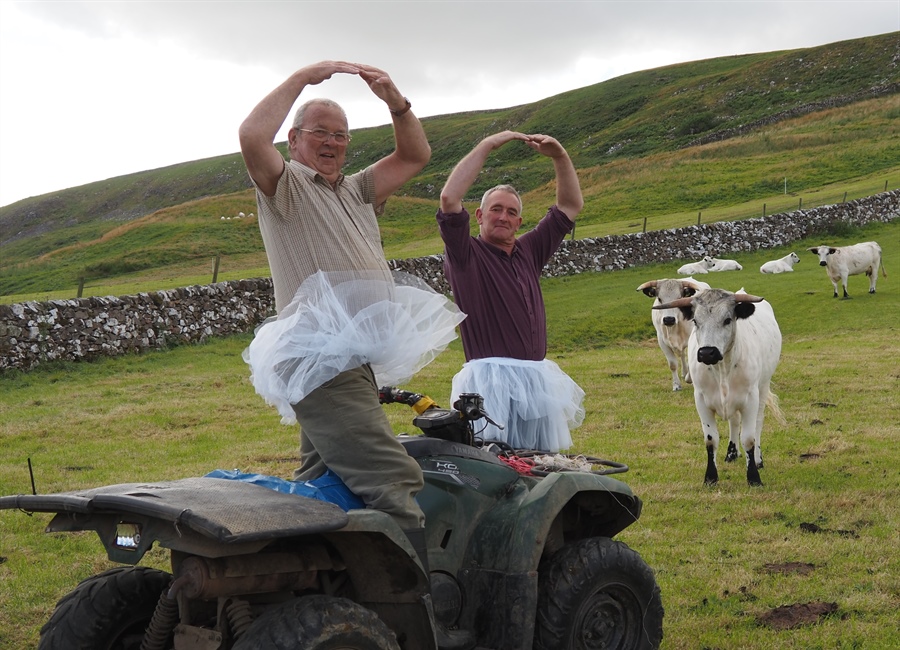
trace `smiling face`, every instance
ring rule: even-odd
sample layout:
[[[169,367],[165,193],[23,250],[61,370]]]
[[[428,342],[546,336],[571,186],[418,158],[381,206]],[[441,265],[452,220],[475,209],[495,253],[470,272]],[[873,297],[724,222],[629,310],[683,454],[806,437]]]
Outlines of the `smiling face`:
[[[522,222],[520,201],[518,195],[505,190],[496,190],[487,197],[484,203],[484,207],[476,209],[476,216],[480,229],[480,235],[482,239],[498,247],[511,251],[515,241],[516,234]]]
[[[339,177],[345,160],[347,143],[338,144],[331,135],[324,140],[315,137],[312,133],[293,128],[289,132],[289,147],[291,158],[300,162],[315,170],[331,183],[335,183]],[[329,133],[341,132],[348,133],[348,127],[343,111],[338,107],[325,104],[312,104],[305,110],[301,128],[311,130],[321,129]]]

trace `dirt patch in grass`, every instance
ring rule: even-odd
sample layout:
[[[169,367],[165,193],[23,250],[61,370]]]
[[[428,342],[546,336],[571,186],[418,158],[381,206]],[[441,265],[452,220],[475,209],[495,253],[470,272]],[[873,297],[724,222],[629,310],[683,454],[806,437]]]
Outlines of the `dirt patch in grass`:
[[[804,625],[816,624],[822,618],[836,613],[838,608],[837,603],[809,602],[811,603],[787,605],[775,608],[757,617],[759,623],[777,630],[785,630],[794,628]]]
[[[775,574],[791,574],[808,575],[816,569],[815,565],[810,563],[796,562],[789,562],[785,563],[771,563],[763,565],[763,569],[766,573]]]

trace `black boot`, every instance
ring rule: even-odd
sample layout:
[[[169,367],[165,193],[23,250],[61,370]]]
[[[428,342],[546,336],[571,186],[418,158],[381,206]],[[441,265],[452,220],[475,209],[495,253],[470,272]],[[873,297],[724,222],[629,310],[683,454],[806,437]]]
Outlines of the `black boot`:
[[[437,643],[439,650],[469,650],[476,645],[472,634],[465,630],[449,629],[434,619],[433,609],[429,607],[436,636]],[[429,580],[429,594],[430,592],[430,574],[424,528],[404,530],[415,551]]]

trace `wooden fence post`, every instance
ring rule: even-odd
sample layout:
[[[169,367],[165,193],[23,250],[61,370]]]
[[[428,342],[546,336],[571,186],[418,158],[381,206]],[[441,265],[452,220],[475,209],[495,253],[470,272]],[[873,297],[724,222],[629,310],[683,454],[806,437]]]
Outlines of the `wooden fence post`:
[[[217,254],[214,259],[213,267],[213,271],[212,282],[214,285],[217,281],[218,272],[219,270],[220,256]]]
[[[799,202],[799,204],[798,209],[802,209],[802,197],[800,197]]]
[[[643,220],[643,227],[642,232],[645,233],[646,233],[647,225],[647,217],[645,216]]]
[[[701,223],[701,219],[702,211],[698,211],[697,225],[699,226]]]
[[[85,280],[83,276],[79,277],[79,281],[77,293],[77,298],[82,298],[83,295],[84,283]]]
[[[764,202],[762,210],[762,216],[765,217],[766,215],[766,205]]]

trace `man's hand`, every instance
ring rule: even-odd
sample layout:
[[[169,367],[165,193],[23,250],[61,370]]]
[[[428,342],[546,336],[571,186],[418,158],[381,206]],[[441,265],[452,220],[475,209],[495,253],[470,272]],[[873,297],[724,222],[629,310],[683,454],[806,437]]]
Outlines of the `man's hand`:
[[[526,144],[530,147],[542,155],[552,158],[556,158],[568,155],[562,145],[553,137],[541,134],[527,136]]]
[[[306,85],[317,85],[330,78],[335,74],[341,73],[348,74],[360,74],[360,67],[356,64],[340,61],[324,61],[306,66],[298,71],[298,74],[304,78]]]
[[[374,94],[387,104],[389,109],[394,111],[401,110],[404,106],[406,101],[404,97],[397,88],[393,81],[386,72],[375,67],[361,64],[354,64],[357,69],[357,74],[367,83]]]
[[[481,146],[487,145],[492,151],[514,140],[519,140],[530,144],[530,139],[533,137],[519,132],[509,131],[505,131],[488,136],[482,140]]]

